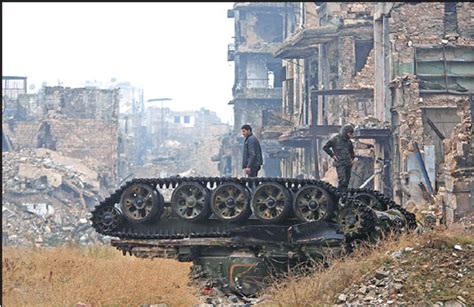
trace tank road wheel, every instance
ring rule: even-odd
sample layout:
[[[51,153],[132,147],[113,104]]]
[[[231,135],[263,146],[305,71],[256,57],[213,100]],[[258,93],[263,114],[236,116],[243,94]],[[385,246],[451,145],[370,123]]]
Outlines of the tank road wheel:
[[[351,197],[360,201],[368,206],[373,209],[380,211],[385,211],[388,209],[386,204],[383,202],[373,193],[361,190],[353,190],[349,192]]]
[[[342,209],[339,210],[338,219],[338,223],[340,228],[344,233],[349,240],[360,238],[361,239],[365,238],[369,235],[374,231],[375,225],[376,216],[374,211],[366,205],[355,199],[348,199],[348,200]]]
[[[275,183],[261,183],[255,190],[252,196],[251,203],[251,207],[254,214],[258,219],[264,222],[278,222],[285,218],[291,210],[291,196],[288,190],[282,185]]]
[[[112,206],[101,207],[97,208],[93,215],[92,221],[99,231],[104,233],[108,233],[113,231],[117,229],[123,221],[123,217],[120,211],[116,208]]]
[[[307,185],[300,188],[296,194],[293,205],[293,210],[295,214],[301,221],[306,222],[322,220],[326,220],[330,218],[333,214],[334,208],[334,203],[333,199],[329,193],[324,189],[318,186],[314,185]]]
[[[198,183],[192,182],[184,182],[177,187],[173,192],[171,199],[171,205],[174,212],[181,218],[192,221],[199,221],[208,218],[211,212],[209,204],[210,200],[210,193],[208,189]]]
[[[234,183],[224,183],[216,188],[213,193],[211,199],[211,208],[213,212],[219,220],[234,222],[241,221],[247,219],[252,213],[249,205],[250,199],[250,194],[246,188],[241,185]]]
[[[163,211],[163,198],[152,186],[145,184],[137,183],[139,184],[134,184],[127,188],[122,194],[120,202],[122,211],[126,219],[135,223],[142,223],[152,221],[157,215],[159,216]]]

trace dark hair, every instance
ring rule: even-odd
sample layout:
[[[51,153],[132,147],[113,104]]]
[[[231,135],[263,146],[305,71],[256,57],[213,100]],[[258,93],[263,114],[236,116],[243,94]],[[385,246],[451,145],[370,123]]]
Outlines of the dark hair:
[[[244,129],[249,131],[252,132],[252,129],[250,125],[246,124],[244,124],[241,128],[241,130]]]

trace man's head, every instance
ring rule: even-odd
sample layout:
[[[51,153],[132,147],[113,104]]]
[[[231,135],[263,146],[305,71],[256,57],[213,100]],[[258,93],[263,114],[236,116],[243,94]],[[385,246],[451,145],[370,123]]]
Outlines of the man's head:
[[[354,126],[353,128],[352,124],[347,124],[341,128],[341,134],[345,137],[349,139],[353,137],[354,130]]]
[[[246,124],[241,127],[241,132],[243,137],[247,137],[251,135],[252,133],[252,129],[250,125]]]

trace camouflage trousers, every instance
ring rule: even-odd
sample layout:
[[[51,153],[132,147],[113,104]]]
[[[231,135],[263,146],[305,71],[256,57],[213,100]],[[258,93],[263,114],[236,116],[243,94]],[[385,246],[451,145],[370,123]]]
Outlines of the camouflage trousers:
[[[339,190],[344,192],[347,191],[349,185],[349,181],[351,176],[352,165],[339,165],[341,166],[336,166],[336,169],[338,177],[338,186]]]

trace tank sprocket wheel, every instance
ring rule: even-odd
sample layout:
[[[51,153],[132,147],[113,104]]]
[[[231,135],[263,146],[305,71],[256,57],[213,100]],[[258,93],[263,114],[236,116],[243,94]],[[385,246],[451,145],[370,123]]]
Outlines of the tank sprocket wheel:
[[[251,215],[250,202],[250,193],[245,187],[239,184],[230,182],[219,185],[213,192],[211,198],[211,210],[219,220],[231,222],[236,222],[246,220]]]
[[[183,219],[191,221],[200,221],[208,218],[211,213],[210,204],[210,191],[202,185],[196,182],[187,181],[180,184],[173,192],[171,199],[171,206],[174,213]]]
[[[116,208],[112,206],[103,206],[105,207],[100,207],[96,209],[93,213],[92,220],[92,224],[94,228],[96,228],[102,232],[107,233],[116,230],[121,224],[123,220],[123,216],[121,212]]]
[[[283,185],[272,182],[265,182],[256,187],[251,198],[251,209],[256,218],[267,223],[279,222],[285,218],[291,210],[292,204],[291,194],[289,192]]]
[[[158,193],[154,187],[148,184],[140,183],[134,183],[122,192],[120,201],[122,212],[125,218],[131,222],[136,223],[143,223],[152,221],[163,212],[163,205],[164,207],[163,197]]]
[[[401,206],[396,203],[388,197],[382,194],[381,198],[383,202],[385,202],[386,203],[389,210],[392,209],[397,210],[402,213],[407,221],[407,228],[410,229],[415,229],[417,226],[416,215],[410,212]]]
[[[298,219],[304,222],[308,222],[322,220],[326,220],[332,217],[335,204],[333,198],[328,191],[323,188],[316,185],[305,185],[298,190],[295,196],[293,204],[293,210]]]
[[[392,209],[394,209],[400,211],[404,216],[407,221],[408,230],[409,229],[415,229],[417,226],[416,215],[402,207],[393,202],[393,204],[389,204],[389,208]]]
[[[384,195],[377,191],[369,189],[350,189],[348,192],[349,196],[353,198],[358,200],[367,205],[371,208],[380,211],[386,211],[388,208],[388,204],[383,200]]]
[[[348,240],[361,239],[365,238],[374,231],[375,225],[376,216],[374,211],[369,207],[358,200],[351,198],[346,198],[344,201],[344,206],[339,209],[338,216],[338,222],[340,229],[345,235]]]
[[[407,221],[407,229],[413,229],[417,227],[416,216],[412,213],[408,211],[383,194],[377,191],[365,188],[367,189],[351,189],[349,193],[353,198],[355,194],[356,195],[360,195],[363,197],[354,197],[363,201],[365,204],[364,198],[369,195],[372,195],[373,202],[372,203],[377,205],[373,206],[369,204],[373,209],[381,211],[386,211],[390,209],[394,209],[400,211],[404,216]]]

